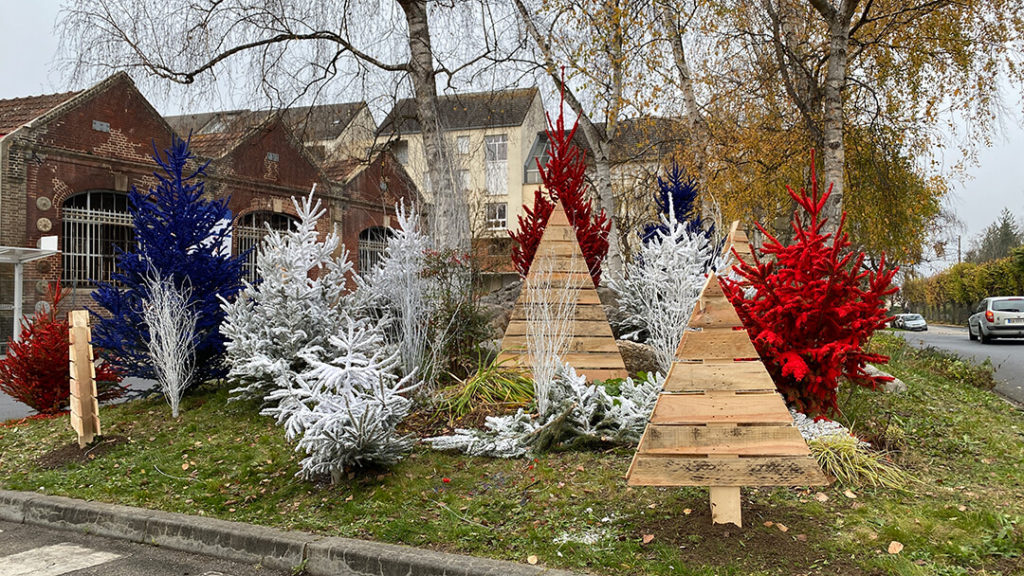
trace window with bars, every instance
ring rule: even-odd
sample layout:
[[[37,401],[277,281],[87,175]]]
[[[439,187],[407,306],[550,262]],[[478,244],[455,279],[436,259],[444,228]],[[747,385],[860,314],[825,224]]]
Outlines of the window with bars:
[[[286,231],[292,228],[297,222],[295,218],[287,214],[265,211],[255,211],[244,215],[237,220],[233,233],[237,241],[235,246],[238,254],[242,254],[248,251],[243,268],[243,278],[252,283],[258,282],[259,278],[257,266],[258,248],[264,236],[268,234],[270,230]]]
[[[456,151],[458,155],[465,156],[469,155],[470,151],[470,136],[466,135],[456,137]]]
[[[508,169],[507,165],[508,149],[508,138],[506,134],[484,136],[485,150],[485,168],[487,193],[491,195],[503,195],[508,193]]]
[[[507,229],[507,203],[488,203],[486,206],[486,224],[488,230],[503,230]]]
[[[95,282],[111,282],[116,266],[116,248],[127,251],[133,250],[135,238],[131,215],[128,210],[127,193],[103,190],[95,190],[77,194],[66,199],[62,206],[62,282],[69,287],[89,285]]]
[[[377,266],[383,259],[388,239],[391,235],[390,229],[385,227],[372,227],[363,230],[358,237],[358,273],[362,275],[367,273]]]

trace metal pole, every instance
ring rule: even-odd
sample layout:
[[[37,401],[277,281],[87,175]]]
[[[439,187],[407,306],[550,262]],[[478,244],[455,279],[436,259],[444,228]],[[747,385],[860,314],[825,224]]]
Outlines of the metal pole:
[[[20,338],[23,310],[23,271],[24,265],[21,261],[14,263],[14,301],[13,338],[15,342],[20,342]]]

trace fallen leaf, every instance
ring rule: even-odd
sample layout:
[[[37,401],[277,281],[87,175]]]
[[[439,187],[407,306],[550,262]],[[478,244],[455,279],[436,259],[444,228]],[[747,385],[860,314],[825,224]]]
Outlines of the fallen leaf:
[[[683,511],[684,515],[690,515],[692,512],[692,510],[688,508],[685,508]]]
[[[353,496],[351,495],[349,495],[349,496],[345,498],[345,502],[348,502],[353,500]]]
[[[959,505],[958,508],[959,511],[962,512],[966,511],[967,509],[968,508],[964,505]]]
[[[776,523],[777,528],[783,533],[788,532],[789,528],[783,524],[782,523],[778,523],[777,525]]]
[[[652,503],[647,506],[648,509],[653,509],[657,507],[657,505],[656,503]]]
[[[527,557],[527,562],[532,565],[536,565],[538,562],[538,557],[535,555],[531,555]]]
[[[765,527],[770,527],[774,525],[774,522],[770,521],[763,522]]]
[[[891,541],[888,547],[888,553],[893,555],[898,554],[904,549],[904,545],[897,541]]]
[[[805,542],[807,541],[807,536],[804,534],[799,534],[795,536],[798,541]]]
[[[189,463],[186,462],[181,465],[181,469],[184,470],[188,470],[189,466]]]
[[[646,534],[642,536],[642,544],[644,545],[648,544],[655,539],[653,534]]]
[[[857,498],[856,494],[851,491],[851,490],[848,489],[843,492],[844,496],[845,496],[850,499],[855,499]]]
[[[829,496],[823,492],[819,492],[815,494],[814,498],[819,502],[826,502],[829,500]]]

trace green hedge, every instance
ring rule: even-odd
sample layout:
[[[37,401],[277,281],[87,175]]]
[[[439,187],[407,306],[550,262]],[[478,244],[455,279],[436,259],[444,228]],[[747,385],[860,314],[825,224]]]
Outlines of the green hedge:
[[[980,264],[961,263],[930,277],[908,279],[903,283],[902,294],[908,309],[922,312],[931,320],[961,323],[965,321],[971,307],[985,297],[1007,295],[1024,295],[1024,263],[1018,257],[1008,257]]]

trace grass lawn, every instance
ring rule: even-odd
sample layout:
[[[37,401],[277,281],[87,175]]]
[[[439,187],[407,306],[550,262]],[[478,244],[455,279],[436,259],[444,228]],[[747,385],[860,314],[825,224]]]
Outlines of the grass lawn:
[[[893,335],[880,334],[873,347],[894,356],[890,369],[910,386],[903,396],[844,389],[840,395],[847,422],[863,437],[882,438],[895,450],[890,457],[918,479],[904,492],[834,485],[825,489],[743,489],[745,528],[711,527],[706,489],[627,488],[623,479],[633,448],[546,454],[534,460],[503,461],[435,452],[422,445],[393,469],[359,473],[334,486],[307,482],[294,477],[300,457],[283,440],[283,432],[252,403],[227,403],[224,389],[202,390],[183,401],[181,419],[171,420],[169,409],[160,398],[100,408],[105,437],[85,455],[78,448],[66,417],[10,423],[0,428],[0,487],[203,515],[270,526],[425,547],[523,562],[533,554],[545,565],[601,574],[990,574],[1024,574],[1024,412],[965,381],[976,375],[968,366],[934,353],[914,351]],[[905,546],[897,555],[886,551],[893,540]]]

